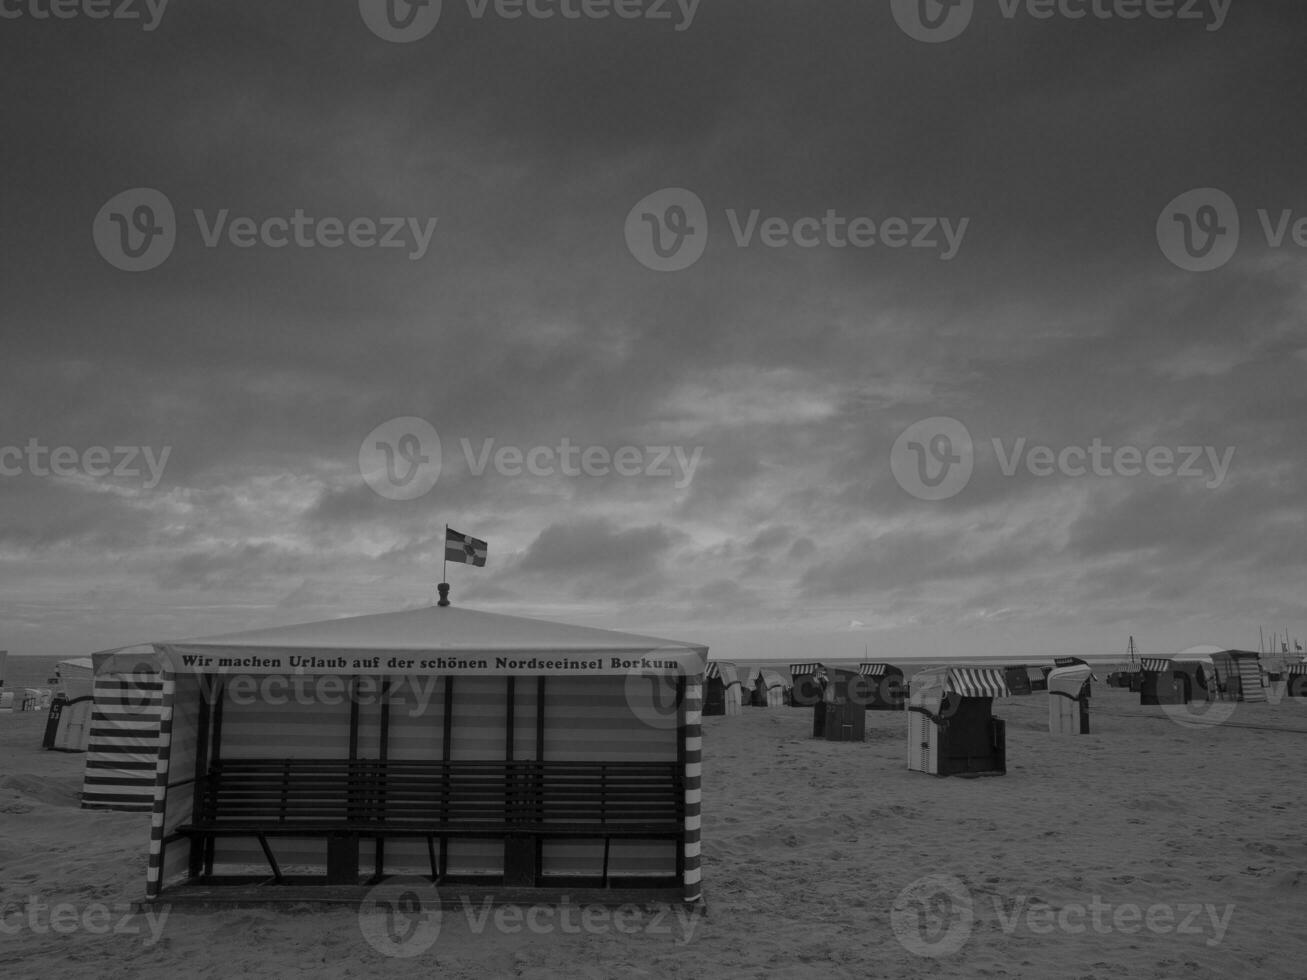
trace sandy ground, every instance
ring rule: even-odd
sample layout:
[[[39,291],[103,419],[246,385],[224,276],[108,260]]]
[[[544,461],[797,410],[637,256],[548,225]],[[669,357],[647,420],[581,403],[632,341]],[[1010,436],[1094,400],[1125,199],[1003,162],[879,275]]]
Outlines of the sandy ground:
[[[707,916],[693,918],[656,908],[609,911],[538,910],[534,916],[446,910],[430,948],[410,959],[386,957],[364,938],[361,914],[352,908],[238,909],[202,912],[160,908],[152,921],[130,909],[144,892],[148,816],[79,810],[82,756],[39,750],[44,719],[32,713],[0,717],[0,975],[16,977],[469,977],[782,977],[1283,978],[1304,975],[1307,849],[1300,820],[1307,803],[1302,756],[1307,747],[1307,704],[1239,705],[1229,722],[1212,728],[1181,725],[1127,693],[1097,688],[1092,736],[1060,739],[1046,734],[1047,695],[1005,699],[995,712],[1008,721],[1009,774],[1000,778],[939,779],[906,770],[906,719],[902,713],[870,713],[865,743],[812,741],[809,710],[746,708],[739,717],[705,719],[704,864]]]

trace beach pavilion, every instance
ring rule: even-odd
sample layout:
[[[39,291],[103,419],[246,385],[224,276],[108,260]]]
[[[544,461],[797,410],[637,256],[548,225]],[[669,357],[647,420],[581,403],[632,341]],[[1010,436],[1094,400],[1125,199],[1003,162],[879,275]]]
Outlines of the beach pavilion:
[[[163,702],[147,883],[147,899],[197,889],[214,892],[229,884],[257,887],[261,900],[275,897],[277,884],[363,886],[394,875],[421,874],[438,884],[484,885],[544,896],[562,889],[600,889],[694,902],[700,900],[700,710],[706,646],[439,605],[425,608],[151,645],[161,664]]]

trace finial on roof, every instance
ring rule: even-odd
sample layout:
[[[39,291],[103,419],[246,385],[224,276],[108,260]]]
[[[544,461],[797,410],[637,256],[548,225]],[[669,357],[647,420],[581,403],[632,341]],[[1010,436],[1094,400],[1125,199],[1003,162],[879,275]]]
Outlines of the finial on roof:
[[[439,599],[437,605],[441,607],[446,607],[450,605],[449,595],[450,587],[448,583],[441,582],[437,587],[439,595]]]

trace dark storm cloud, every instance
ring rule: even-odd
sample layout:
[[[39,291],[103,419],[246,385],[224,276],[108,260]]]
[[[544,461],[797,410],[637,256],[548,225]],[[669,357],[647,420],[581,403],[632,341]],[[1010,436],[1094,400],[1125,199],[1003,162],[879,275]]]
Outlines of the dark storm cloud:
[[[941,619],[1049,624],[1117,622],[1134,582],[1166,623],[1221,596],[1236,617],[1297,607],[1265,584],[1302,563],[1290,544],[1304,449],[1302,249],[1266,247],[1256,210],[1307,209],[1301,174],[1302,9],[1236,2],[1219,32],[1174,22],[1007,21],[983,4],[969,33],[944,45],[921,45],[899,31],[885,3],[705,0],[688,31],[651,23],[476,20],[451,1],[434,33],[416,44],[387,44],[369,33],[354,5],[177,3],[152,32],[110,22],[6,20],[0,30],[7,99],[0,237],[5,356],[0,366],[0,443],[171,446],[166,476],[153,493],[110,494],[23,477],[0,479],[0,569],[14,582],[32,553],[76,551],[43,568],[44,615],[57,616],[60,580],[94,598],[65,634],[90,647],[97,602],[133,605],[139,620],[192,634],[177,606],[251,608],[214,628],[427,601],[446,523],[491,540],[493,563],[458,578],[459,595],[493,603],[581,606],[739,626],[788,602],[793,622],[845,623],[886,602],[877,629]],[[1002,473],[991,441],[1081,447],[1096,438],[1113,445],[1236,447],[1228,481],[1210,492],[1180,480],[1081,480]],[[208,246],[194,214],[290,218],[298,207],[311,217],[437,219],[426,251]],[[969,222],[953,259],[906,249],[738,247],[730,224],[756,210],[760,219],[927,217]],[[703,448],[692,480],[472,472],[464,447],[557,447],[564,438],[583,446]],[[1153,224],[1180,191],[1220,186],[1238,202],[1245,233],[1234,261],[1209,275],[1181,273],[1158,250]],[[703,259],[680,274],[652,274],[627,252],[621,225],[634,202],[664,186],[687,186],[706,202],[711,232]],[[139,185],[164,191],[180,219],[177,248],[158,269],[131,275],[109,267],[93,246],[90,222],[110,196]],[[963,421],[976,444],[976,472],[960,495],[935,504],[912,499],[889,472],[889,449],[907,424],[939,414]],[[374,426],[401,415],[426,418],[442,437],[441,478],[419,501],[389,501],[362,482],[358,451]],[[1243,585],[1195,568],[1238,569]]]

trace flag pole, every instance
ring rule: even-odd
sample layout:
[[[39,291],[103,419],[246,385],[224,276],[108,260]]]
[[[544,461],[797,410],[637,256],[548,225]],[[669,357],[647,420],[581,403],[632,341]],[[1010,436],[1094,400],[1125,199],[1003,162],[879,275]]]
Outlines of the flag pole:
[[[449,586],[447,580],[447,549],[449,526],[445,524],[446,534],[442,544],[442,553],[443,557],[442,568],[442,580],[438,586],[438,592],[439,598],[437,604],[438,606],[445,607],[449,605]]]

